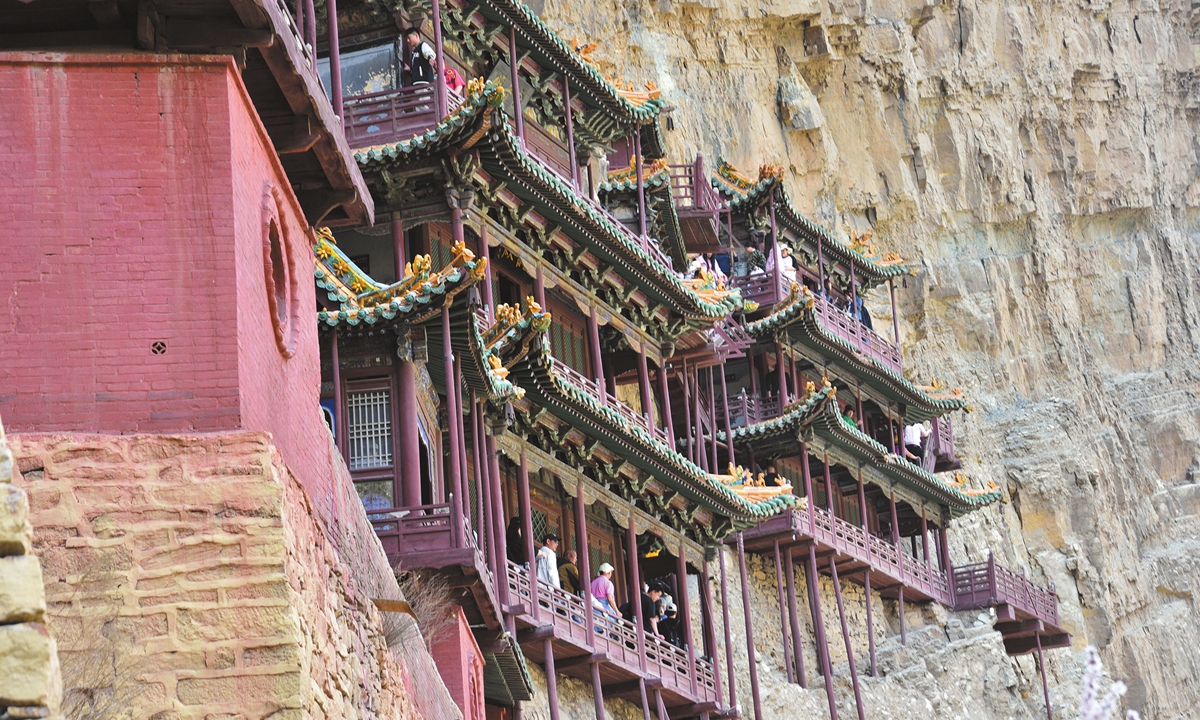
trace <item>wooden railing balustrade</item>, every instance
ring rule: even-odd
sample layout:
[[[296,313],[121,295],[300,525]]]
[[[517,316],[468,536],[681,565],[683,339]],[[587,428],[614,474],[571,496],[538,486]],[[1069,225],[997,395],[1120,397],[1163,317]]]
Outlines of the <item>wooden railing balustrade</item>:
[[[539,580],[537,586],[537,622],[544,624],[548,620],[554,624],[556,638],[569,640],[578,647],[605,654],[607,662],[614,663],[632,675],[662,679],[662,687],[701,702],[716,701],[714,671],[712,663],[698,656],[695,660],[695,684],[689,669],[688,655],[685,650],[643,632],[630,622],[602,611],[584,607],[584,599]],[[530,585],[531,571],[510,561],[507,565],[507,580],[510,597],[530,607],[529,615],[534,615]],[[588,637],[586,612],[592,612],[595,630],[592,636]],[[643,635],[645,646],[645,672],[642,671],[642,657],[639,651],[639,634]]]
[[[757,303],[764,308],[772,306],[787,297],[790,291],[790,280],[781,273],[777,281],[775,273],[771,271],[758,271],[742,276],[737,276],[732,279],[735,286],[741,290],[743,300]]]
[[[953,568],[954,593],[956,599],[955,608],[961,610],[1006,603],[1055,627],[1059,625],[1058,602],[1056,591],[1052,588],[1045,588],[1034,583],[1024,576],[996,564],[994,556],[990,555],[987,562]]]
[[[436,91],[433,84],[409,86],[344,99],[344,123],[347,140],[352,149],[406,140],[427,130],[441,120],[438,116],[436,104]],[[451,113],[463,103],[463,96],[447,88],[448,107]]]
[[[665,430],[649,422],[645,415],[636,411],[631,407],[600,386],[593,380],[585,377],[565,363],[556,360],[553,367],[555,373],[565,380],[587,392],[631,424],[640,427],[648,432],[655,438],[669,445],[672,441],[668,438]]]
[[[780,396],[776,394],[769,394],[764,397],[748,394],[744,390],[725,399],[718,397],[716,410],[718,418],[718,424],[723,426],[723,415],[726,401],[729,407],[730,421],[732,429],[767,421],[780,416],[781,412]],[[702,398],[702,405],[707,408],[707,398]]]
[[[699,154],[691,164],[673,164],[668,167],[673,198],[677,209],[683,211],[692,210],[710,212],[718,211],[721,203],[719,195],[711,186],[704,171],[703,158]]]
[[[814,306],[817,317],[825,329],[847,341],[866,356],[874,358],[882,364],[893,369],[899,374],[902,370],[901,354],[897,346],[885,340],[872,330],[863,325],[860,320],[837,308],[821,296],[816,296]]]

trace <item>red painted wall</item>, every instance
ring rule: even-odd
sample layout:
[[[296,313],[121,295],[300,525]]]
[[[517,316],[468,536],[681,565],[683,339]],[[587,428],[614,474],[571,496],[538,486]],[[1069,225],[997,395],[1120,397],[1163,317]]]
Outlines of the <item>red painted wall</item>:
[[[134,53],[81,55],[0,52],[0,226],[4,227],[5,270],[0,281],[0,413],[9,431],[174,432],[244,429],[268,431],[326,518],[335,518],[328,436],[319,411],[319,369],[309,230],[272,147],[229,57],[161,56]],[[294,304],[291,358],[280,350],[269,305],[263,217],[274,217]],[[163,355],[151,352],[156,341],[167,345]]]
[[[462,712],[464,720],[484,720],[485,714],[483,687],[484,660],[461,608],[456,605],[453,610],[455,625],[437,633],[432,642],[432,654],[442,679],[454,700]]]

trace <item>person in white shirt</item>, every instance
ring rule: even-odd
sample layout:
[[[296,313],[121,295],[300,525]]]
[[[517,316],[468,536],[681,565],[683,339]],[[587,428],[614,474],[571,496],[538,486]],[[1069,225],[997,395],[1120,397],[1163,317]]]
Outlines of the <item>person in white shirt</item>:
[[[925,455],[922,447],[924,438],[928,437],[930,433],[920,422],[904,427],[903,436],[904,454],[906,458],[914,461],[918,461]]]
[[[544,543],[537,553],[536,558],[536,575],[539,580],[561,590],[560,577],[558,571],[556,550],[559,543],[559,538],[556,534],[548,533],[544,539]]]

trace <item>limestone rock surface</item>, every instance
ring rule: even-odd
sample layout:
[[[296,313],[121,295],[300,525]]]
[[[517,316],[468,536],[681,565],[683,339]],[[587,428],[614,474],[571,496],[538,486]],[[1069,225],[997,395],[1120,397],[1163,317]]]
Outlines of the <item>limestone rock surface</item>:
[[[992,548],[1000,561],[1058,589],[1074,648],[1052,652],[1048,663],[1056,718],[1074,716],[1082,646],[1097,644],[1109,671],[1129,684],[1128,704],[1148,718],[1200,717],[1200,623],[1194,591],[1200,521],[1200,27],[1189,2],[932,0],[543,0],[532,5],[562,35],[600,44],[593,56],[605,74],[656,83],[675,112],[667,140],[675,162],[721,155],[751,174],[764,162],[783,165],[790,195],[803,211],[841,237],[870,231],[879,250],[899,252],[919,272],[899,287],[901,340],[907,376],[924,384],[933,376],[967,392],[975,412],[955,419],[957,449],[973,484],[994,481],[1005,489],[1005,502],[957,521],[950,530],[954,563],[981,561]],[[929,705],[876,699],[867,711],[873,717],[1023,717],[1005,702],[990,710],[956,672],[989,689],[1007,686],[1032,716],[1045,716],[1032,663],[993,652],[981,663],[975,650],[942,650],[949,673],[912,669],[879,678],[884,684],[926,683]],[[802,78],[826,122],[813,124],[791,106]],[[890,316],[884,292],[868,298],[874,317]],[[783,695],[769,701],[771,717],[790,717]],[[809,690],[814,718],[828,712],[822,697]]]

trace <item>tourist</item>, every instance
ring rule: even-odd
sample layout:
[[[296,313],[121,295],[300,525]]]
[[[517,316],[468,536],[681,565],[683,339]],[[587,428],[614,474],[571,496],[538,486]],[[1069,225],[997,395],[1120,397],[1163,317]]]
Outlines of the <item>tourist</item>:
[[[873,326],[871,317],[861,297],[856,297],[856,301],[858,310],[857,317],[865,328],[873,330]]]
[[[767,267],[767,260],[755,241],[750,241],[746,247],[746,262],[747,272],[751,274],[758,272],[764,272]]]
[[[924,457],[923,442],[925,438],[929,436],[930,432],[920,423],[915,423],[911,425],[905,426],[903,434],[904,455],[907,459],[918,462]]]
[[[669,603],[665,609],[665,617],[659,621],[659,631],[667,642],[681,649],[685,649],[683,638],[683,625],[681,620],[678,616],[678,611],[677,606],[673,603]]]
[[[597,577],[590,583],[590,590],[592,597],[592,603],[598,615],[601,614],[615,618],[619,617],[615,596],[615,587],[610,579],[615,569],[611,564],[606,562],[599,565]]]
[[[577,553],[573,550],[568,550],[564,556],[564,562],[559,563],[558,568],[558,572],[561,588],[571,594],[578,596],[581,590],[579,571],[576,564],[577,560]]]
[[[557,564],[557,556],[556,552],[559,542],[559,537],[553,533],[547,533],[544,539],[542,547],[538,550],[536,560],[536,575],[539,581],[543,582],[561,590],[560,579]]]
[[[658,630],[658,617],[655,613],[655,604],[669,589],[664,582],[656,580],[649,585],[645,592],[641,593],[641,605],[644,630],[649,634],[656,637],[663,638]]]
[[[521,525],[520,517],[514,516],[510,521],[507,527],[506,534],[506,552],[508,560],[520,566],[526,566],[528,561]]]
[[[847,407],[843,416],[843,420],[846,424],[855,429],[859,429],[854,408]]]
[[[410,27],[405,32],[405,60],[402,68],[410,74],[410,85],[427,85],[435,79],[436,52],[431,45],[421,39],[419,30],[415,27]]]
[[[726,274],[722,269],[717,259],[712,252],[704,253],[705,263],[710,274],[719,282],[723,283],[727,282],[727,278]]]
[[[777,471],[775,463],[769,463],[764,478],[764,485],[770,487],[782,486],[783,484]]]

